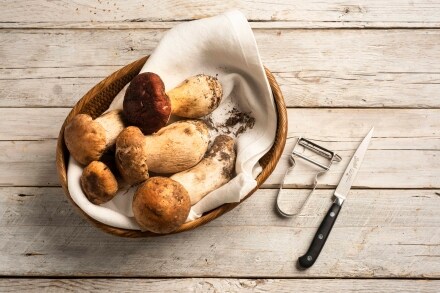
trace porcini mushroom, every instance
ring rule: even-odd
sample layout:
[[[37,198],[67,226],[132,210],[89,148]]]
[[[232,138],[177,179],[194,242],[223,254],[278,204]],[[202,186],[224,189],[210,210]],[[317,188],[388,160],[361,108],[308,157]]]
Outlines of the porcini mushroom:
[[[222,95],[222,88],[217,78],[206,75],[197,75],[185,80],[178,86],[165,94],[165,87],[163,81],[157,74],[150,72],[145,72],[134,77],[127,89],[124,97],[123,106],[123,113],[128,123],[138,127],[146,134],[154,133],[167,124],[171,114],[186,118],[199,118],[210,113],[219,105]]]
[[[221,85],[216,77],[203,74],[199,74],[185,80],[179,85],[167,93],[171,101],[172,114],[180,117],[191,118],[199,118],[208,114],[217,108],[221,100],[223,94]]]
[[[208,147],[209,139],[208,129],[205,123],[195,120],[187,120],[173,123],[161,129],[157,132],[151,135],[144,135],[139,128],[132,126],[128,127],[121,132],[116,141],[116,164],[120,173],[126,182],[130,184],[134,184],[139,183],[149,178],[149,170],[156,173],[166,174],[179,172],[190,168],[197,164],[203,157]]]
[[[171,232],[175,230],[184,223],[188,216],[190,209],[190,199],[188,194],[184,187],[179,183],[166,177],[152,177],[141,184],[136,191],[133,198],[132,207],[135,219],[141,228],[156,233],[162,234]]]
[[[230,181],[234,172],[236,154],[234,148],[234,139],[226,135],[218,135],[214,141],[211,147],[202,160],[195,166],[185,171],[180,172],[173,175],[170,178],[182,184],[188,192],[191,200],[191,205],[193,205],[199,201],[209,193]]]
[[[65,128],[64,133],[64,139],[67,147],[70,153],[76,161],[84,165],[86,165],[93,161],[98,161],[104,152],[114,145],[116,138],[123,129],[124,125],[120,109],[115,111],[111,111],[93,120],[92,117],[86,114],[79,114],[74,117]]]
[[[170,98],[166,95],[164,83],[157,74],[146,72],[138,75],[133,78],[128,87],[125,94],[123,104],[123,112],[126,119],[129,124],[139,127],[145,134],[151,134],[166,125],[171,114],[171,105]]]
[[[94,161],[87,165],[84,169],[82,174],[80,178],[80,184],[82,188],[84,193],[90,202],[97,204],[102,204],[111,200],[116,194],[118,190],[118,184],[117,180],[108,166],[102,162],[98,161]]]

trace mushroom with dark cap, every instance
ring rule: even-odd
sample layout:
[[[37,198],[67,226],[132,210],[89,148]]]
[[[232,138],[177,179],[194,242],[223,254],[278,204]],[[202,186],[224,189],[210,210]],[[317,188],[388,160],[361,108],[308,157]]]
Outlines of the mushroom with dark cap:
[[[162,80],[157,74],[150,72],[145,72],[134,77],[127,89],[124,97],[123,106],[123,112],[126,119],[129,124],[139,127],[144,134],[150,134],[155,132],[167,124],[171,114],[187,118],[199,118],[212,112],[219,105],[222,95],[222,88],[217,78],[206,75],[197,75],[185,80],[177,87],[166,93],[164,84]]]
[[[164,83],[158,75],[153,73],[147,72],[135,76],[129,85],[126,91],[123,103],[123,112],[127,122],[131,125],[137,126],[146,134],[150,134],[158,130],[167,124],[171,113],[171,103],[169,97],[166,95]]]

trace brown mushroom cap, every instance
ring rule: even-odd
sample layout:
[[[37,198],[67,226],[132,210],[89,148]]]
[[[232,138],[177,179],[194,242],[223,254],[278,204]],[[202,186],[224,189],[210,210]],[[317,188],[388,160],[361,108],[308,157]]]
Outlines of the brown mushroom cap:
[[[171,179],[164,177],[152,177],[140,185],[134,196],[132,205],[134,216],[137,222],[142,228],[153,232],[162,234],[169,233],[175,230],[183,224],[187,218],[190,211],[190,198],[185,188],[179,183]]]
[[[95,204],[102,204],[111,200],[116,194],[118,190],[118,183],[115,177],[111,171],[104,163],[98,161],[94,161],[84,168],[80,181],[81,186],[85,194],[89,201]]]
[[[165,87],[163,82],[157,74],[150,72],[145,72],[134,77],[126,91],[123,103],[123,113],[126,120],[129,124],[139,127],[144,134],[150,134],[155,132],[167,124],[168,121],[171,114],[171,103],[169,98],[165,92]]]
[[[77,114],[65,128],[64,135],[64,140],[69,151],[75,160],[84,165],[88,164],[92,161],[98,160],[105,150],[106,148],[106,131],[100,124],[96,122],[87,114]]]
[[[128,184],[133,185],[141,182],[149,178],[147,159],[148,161],[148,150],[146,150],[146,145],[144,141],[144,136],[140,129],[134,126],[129,126],[121,132],[116,140],[116,153],[115,157],[116,165],[122,177]]]

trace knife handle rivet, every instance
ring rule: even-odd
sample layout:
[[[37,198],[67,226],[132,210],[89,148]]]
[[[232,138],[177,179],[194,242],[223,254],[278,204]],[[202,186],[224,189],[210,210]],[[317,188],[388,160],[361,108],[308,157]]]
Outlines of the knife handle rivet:
[[[318,238],[322,240],[323,238],[323,234],[319,234],[318,237]]]
[[[312,261],[313,257],[312,259],[312,256],[308,255],[310,256],[307,256],[307,260],[310,261]]]
[[[334,217],[335,215],[334,211],[333,213],[332,211],[330,214],[330,217]]]

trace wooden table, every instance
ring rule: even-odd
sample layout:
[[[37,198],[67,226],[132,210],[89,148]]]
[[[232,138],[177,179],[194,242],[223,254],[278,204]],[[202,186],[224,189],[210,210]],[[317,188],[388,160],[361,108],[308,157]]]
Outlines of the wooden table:
[[[84,290],[161,292],[166,291],[223,292],[227,291],[312,292],[376,291],[439,292],[440,280],[440,2],[425,0],[403,1],[392,0],[346,1],[243,1],[127,1],[123,4],[112,1],[41,1],[0,1],[0,219],[0,291]],[[55,144],[62,121],[72,106],[89,88],[120,67],[151,52],[167,30],[180,22],[215,15],[234,7],[244,12],[251,22],[264,64],[276,75],[289,108],[289,137],[285,153],[276,170],[261,190],[233,211],[203,227],[183,234],[151,239],[124,239],[108,235],[96,229],[78,215],[63,195],[55,170]],[[319,188],[298,218],[288,220],[280,218],[274,212],[275,189],[287,165],[287,157],[295,137],[301,135],[314,139],[344,157],[320,182]],[[307,271],[297,270],[295,260],[307,249],[312,237],[331,202],[331,194],[356,147],[371,126],[375,126],[374,137],[354,187],[316,264]],[[312,179],[310,169],[299,168],[287,177],[288,192],[295,205],[301,202]]]

